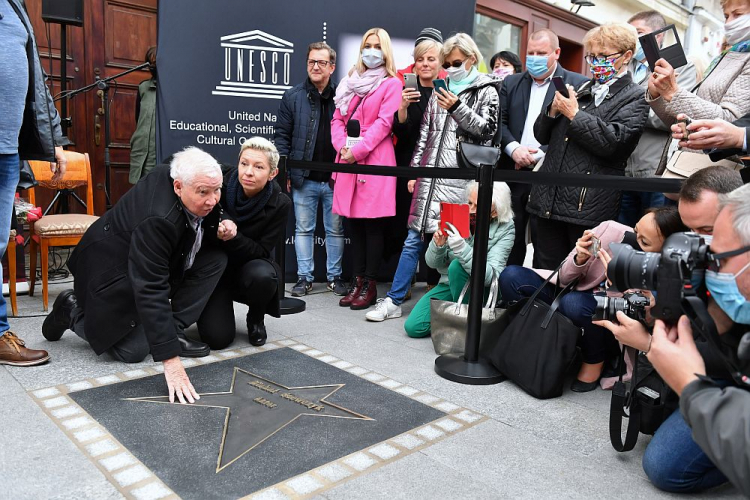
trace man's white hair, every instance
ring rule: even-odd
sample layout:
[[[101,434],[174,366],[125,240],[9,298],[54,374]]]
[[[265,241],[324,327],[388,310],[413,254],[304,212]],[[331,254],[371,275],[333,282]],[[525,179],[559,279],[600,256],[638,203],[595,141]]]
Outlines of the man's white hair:
[[[179,180],[186,185],[191,185],[194,179],[199,176],[204,176],[213,179],[222,179],[222,173],[220,165],[215,158],[206,152],[196,147],[191,146],[173,155],[173,158],[170,164],[170,175],[173,180]]]
[[[496,210],[498,222],[502,224],[511,221],[513,218],[513,213],[511,203],[511,193],[508,185],[504,182],[494,182],[493,184],[492,203],[492,207]],[[466,192],[467,198],[470,193],[476,193],[478,190],[478,184],[476,181],[472,181],[467,185]]]
[[[750,245],[750,184],[746,184],[738,188],[727,194],[719,194],[720,206],[720,210],[727,208],[731,209],[732,225],[743,245]]]

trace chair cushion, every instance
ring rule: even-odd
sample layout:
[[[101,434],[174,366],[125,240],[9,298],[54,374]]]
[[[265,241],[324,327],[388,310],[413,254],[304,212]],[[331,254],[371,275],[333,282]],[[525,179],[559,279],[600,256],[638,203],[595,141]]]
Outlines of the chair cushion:
[[[92,216],[84,214],[59,214],[44,216],[33,224],[34,233],[43,237],[48,236],[64,236],[81,235],[99,218],[96,216]]]

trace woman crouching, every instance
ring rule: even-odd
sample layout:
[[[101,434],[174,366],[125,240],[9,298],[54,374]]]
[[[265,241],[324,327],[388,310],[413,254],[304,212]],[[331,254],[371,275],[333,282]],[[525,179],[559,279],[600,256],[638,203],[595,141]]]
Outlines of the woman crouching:
[[[259,346],[265,343],[267,336],[264,320],[265,313],[279,318],[279,291],[283,289],[283,277],[278,266],[271,258],[271,251],[279,243],[286,226],[291,203],[276,182],[272,182],[278,173],[279,154],[272,142],[260,137],[252,137],[243,144],[240,151],[238,166],[225,172],[221,200],[224,212],[221,221],[214,221],[218,229],[217,233],[229,257],[227,267],[204,310],[200,322],[201,340],[209,345],[211,349],[223,349],[233,342],[236,332],[233,300],[249,306],[246,320],[249,340],[252,345]]]

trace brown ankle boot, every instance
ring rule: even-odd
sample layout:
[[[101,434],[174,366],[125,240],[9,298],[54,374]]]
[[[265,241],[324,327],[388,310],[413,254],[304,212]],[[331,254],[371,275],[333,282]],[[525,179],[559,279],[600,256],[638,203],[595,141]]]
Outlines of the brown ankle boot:
[[[24,341],[20,339],[11,331],[6,331],[0,338],[0,364],[5,364],[15,366],[29,366],[41,364],[49,360],[49,354],[43,350],[34,350],[26,348]]]
[[[365,279],[359,294],[351,303],[351,309],[356,310],[367,309],[377,301],[377,284],[375,280]]]
[[[359,296],[362,287],[364,282],[364,277],[360,276],[355,277],[357,278],[353,278],[350,284],[348,292],[341,300],[340,298],[339,305],[342,307],[350,307],[354,299]]]

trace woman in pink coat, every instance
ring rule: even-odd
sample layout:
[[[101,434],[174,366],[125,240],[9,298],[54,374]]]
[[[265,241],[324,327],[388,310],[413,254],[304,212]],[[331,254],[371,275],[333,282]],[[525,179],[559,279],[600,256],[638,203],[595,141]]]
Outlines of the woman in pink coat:
[[[391,133],[394,115],[400,104],[402,86],[396,72],[389,34],[381,28],[372,28],[363,35],[357,64],[338,86],[335,98],[336,109],[331,125],[332,144],[338,153],[336,162],[354,164],[395,166],[396,162]],[[396,177],[334,173],[333,213],[349,218],[353,257],[354,275],[347,295],[340,300],[340,306],[363,310],[376,302],[377,297],[376,282],[385,240],[385,218],[395,215]],[[351,119],[359,122],[361,142],[347,148],[347,125]]]

